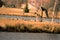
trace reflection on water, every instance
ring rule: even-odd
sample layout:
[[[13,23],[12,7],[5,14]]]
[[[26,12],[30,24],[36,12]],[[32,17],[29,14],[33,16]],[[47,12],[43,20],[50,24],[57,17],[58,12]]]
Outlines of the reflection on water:
[[[36,17],[32,17],[20,16],[14,16],[4,15],[0,15],[0,19],[1,17],[8,18],[15,18],[19,19],[30,20],[36,20]],[[43,18],[42,22],[43,21],[51,21],[53,19],[49,18]],[[60,19],[54,19],[54,22],[56,22],[60,23]],[[39,20],[41,20],[40,17]]]
[[[54,34],[42,33],[17,33],[5,32],[0,32],[0,40],[60,40],[60,34]]]

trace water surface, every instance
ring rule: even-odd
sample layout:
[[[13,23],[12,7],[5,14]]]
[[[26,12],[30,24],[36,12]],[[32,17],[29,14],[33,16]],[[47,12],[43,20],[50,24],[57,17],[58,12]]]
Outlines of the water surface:
[[[18,33],[6,32],[0,32],[0,40],[60,40],[60,34],[55,34],[43,33]]]

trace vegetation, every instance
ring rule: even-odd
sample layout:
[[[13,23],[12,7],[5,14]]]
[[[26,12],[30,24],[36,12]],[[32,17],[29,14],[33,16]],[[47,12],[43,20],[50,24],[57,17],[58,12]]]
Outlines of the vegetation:
[[[26,0],[26,8],[25,6],[24,12],[29,13],[28,4],[28,0]]]
[[[26,8],[24,10],[25,13],[29,13],[29,10],[27,5]]]
[[[35,25],[27,24],[29,25],[21,24],[16,24],[15,26],[9,25],[5,25],[5,28],[1,26],[0,27],[0,32],[3,32],[1,31],[6,32],[23,32],[36,33],[44,33],[42,32],[47,33],[60,33],[60,27],[59,27],[55,25],[56,26],[48,25],[41,26],[42,28],[37,27],[33,28],[34,26]]]

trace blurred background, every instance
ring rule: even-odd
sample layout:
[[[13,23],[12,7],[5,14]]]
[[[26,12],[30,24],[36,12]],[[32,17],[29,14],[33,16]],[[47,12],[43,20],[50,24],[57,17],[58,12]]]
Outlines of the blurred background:
[[[2,8],[6,7],[11,8],[23,8],[24,9],[26,5],[26,3],[28,3],[28,8],[31,10],[36,10],[37,7],[38,9],[38,11],[41,7],[41,6],[47,9],[49,13],[50,17],[52,14],[54,10],[54,14],[58,16],[60,15],[60,0],[2,0],[3,1],[5,5],[2,6]],[[27,2],[25,1],[29,1]]]
[[[42,4],[42,6],[48,9],[52,10],[52,8],[54,7],[55,0],[28,0],[28,6],[30,4],[32,5],[33,4],[34,6],[37,6],[40,7],[41,5]],[[25,4],[26,3],[26,0],[2,0],[5,3],[5,7],[15,7],[15,8],[21,8],[23,4]],[[57,0],[56,3],[58,3],[56,4],[56,11],[59,11],[60,10],[60,0]],[[33,4],[33,3],[35,3]],[[35,5],[34,4],[35,4]]]

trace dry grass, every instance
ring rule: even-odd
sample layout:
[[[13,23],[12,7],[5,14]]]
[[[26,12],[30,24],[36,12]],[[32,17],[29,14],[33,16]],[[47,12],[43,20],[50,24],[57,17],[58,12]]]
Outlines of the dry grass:
[[[42,32],[40,31],[47,32],[54,32],[55,33],[60,32],[60,24],[52,22],[36,22],[33,20],[26,21],[21,19],[17,19],[7,18],[0,18],[0,30],[2,30],[2,28],[4,32],[4,29],[8,30],[12,31],[12,30],[15,31],[27,31],[32,32],[30,31],[35,32]],[[22,9],[10,8],[0,8],[0,15],[3,14],[7,15],[11,15],[24,16],[36,16],[36,14],[33,14],[36,12],[24,13]],[[43,16],[46,17],[45,13]],[[50,14],[48,15],[52,16],[52,14]],[[60,12],[57,14],[60,15]],[[40,11],[38,13],[42,13]],[[57,17],[60,18],[60,16]],[[42,14],[40,14],[40,15],[41,15]],[[10,29],[11,29],[11,30],[10,30]]]
[[[35,16],[34,12],[26,13],[24,13],[23,9],[13,8],[0,8],[0,15],[3,14],[8,15],[12,15],[23,16]]]
[[[31,9],[29,13],[24,13],[24,9],[12,8],[0,8],[0,14],[11,15],[24,16],[35,16],[36,18],[35,10]],[[53,13],[52,11],[48,11],[49,17],[52,17]],[[60,12],[57,13],[57,18],[60,18]],[[41,15],[41,11],[39,9],[37,13],[40,15]],[[46,17],[45,11],[43,14],[43,17]],[[56,15],[53,17],[56,18]]]
[[[42,30],[43,32],[54,32],[54,33],[60,32],[60,24],[57,23],[54,23],[54,22],[35,22],[35,21],[26,21],[21,19],[7,19],[7,18],[0,18],[0,26],[2,26],[3,28],[6,28],[7,25],[7,30],[9,28],[10,29],[10,27],[14,27],[11,30],[13,29],[15,30],[17,28],[17,30],[19,30],[19,31],[22,30],[22,31],[28,31],[29,30],[30,32],[32,31],[32,32],[41,32]],[[15,28],[15,29],[14,28]]]

